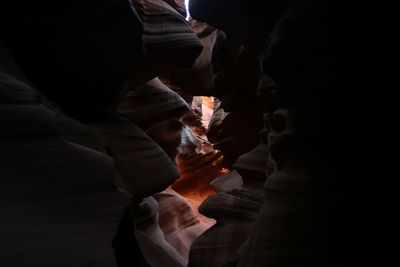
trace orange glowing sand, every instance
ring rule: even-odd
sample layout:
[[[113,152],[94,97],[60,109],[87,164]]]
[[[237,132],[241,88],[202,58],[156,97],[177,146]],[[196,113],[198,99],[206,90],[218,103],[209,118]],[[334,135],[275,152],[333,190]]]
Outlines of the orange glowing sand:
[[[212,180],[221,175],[230,171],[222,167],[223,155],[218,151],[213,149],[211,144],[206,140],[205,136],[200,136],[194,133],[199,131],[188,130],[185,134],[189,135],[188,138],[184,139],[180,151],[175,160],[180,176],[171,187],[174,190],[191,202],[194,211],[197,211],[198,206],[208,197],[216,193],[214,189],[209,184]],[[182,149],[183,146],[186,149]]]

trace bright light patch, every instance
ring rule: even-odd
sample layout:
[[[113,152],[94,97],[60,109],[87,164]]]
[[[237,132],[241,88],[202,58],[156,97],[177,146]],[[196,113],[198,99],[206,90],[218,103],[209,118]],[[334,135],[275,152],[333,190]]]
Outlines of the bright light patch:
[[[185,5],[187,14],[186,19],[187,20],[189,20],[190,15],[189,10],[189,0],[185,0]]]
[[[205,128],[207,129],[211,120],[214,110],[214,98],[212,97],[202,97],[202,107],[201,105],[202,113],[202,122]]]

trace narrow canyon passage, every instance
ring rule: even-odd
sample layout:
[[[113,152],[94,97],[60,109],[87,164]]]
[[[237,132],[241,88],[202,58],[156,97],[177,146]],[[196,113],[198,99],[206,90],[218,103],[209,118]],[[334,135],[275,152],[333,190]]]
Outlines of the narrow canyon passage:
[[[335,179],[336,162],[328,160],[326,148],[332,145],[323,126],[326,95],[332,90],[330,64],[331,54],[326,3],[322,1],[204,0],[74,0],[66,2],[21,0],[17,3],[1,3],[0,8],[0,24],[13,26],[1,31],[0,42],[0,190],[2,218],[0,222],[0,266],[43,266],[236,267],[335,266],[331,222],[333,216],[331,184]]]

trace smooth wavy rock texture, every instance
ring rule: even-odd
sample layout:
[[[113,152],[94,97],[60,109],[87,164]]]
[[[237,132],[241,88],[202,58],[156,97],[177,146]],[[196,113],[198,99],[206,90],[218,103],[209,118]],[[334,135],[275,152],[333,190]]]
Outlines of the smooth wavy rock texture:
[[[220,175],[228,171],[221,166],[223,158],[219,151],[213,149],[210,143],[203,137],[194,134],[188,127],[182,134],[182,141],[180,147],[178,147],[178,154],[175,161],[180,175],[179,179],[172,185],[172,188],[184,197],[190,200],[194,208],[199,206],[204,199],[215,193],[214,189],[208,184],[214,179]]]
[[[16,66],[5,47],[0,41],[0,144],[1,148],[0,157],[1,197],[0,208],[2,215],[0,222],[0,263],[5,266],[74,266],[79,265],[116,266],[113,249],[110,241],[114,236],[124,206],[129,203],[129,198],[117,190],[113,181],[113,165],[112,158],[102,153],[68,141],[59,137],[55,121],[56,111],[50,109],[42,103],[39,96]]]
[[[166,1],[160,0],[132,0],[133,7],[135,8],[139,15],[143,24],[143,30],[142,39],[144,52],[149,61],[164,68],[168,72],[173,70],[191,66],[201,52],[203,47],[195,32],[193,31],[184,17],[170,5]]]
[[[190,110],[185,100],[176,93],[170,89],[157,78],[154,78],[143,85],[133,89],[130,89],[116,109],[117,112],[136,124],[145,128],[168,119],[179,118],[184,114]]]

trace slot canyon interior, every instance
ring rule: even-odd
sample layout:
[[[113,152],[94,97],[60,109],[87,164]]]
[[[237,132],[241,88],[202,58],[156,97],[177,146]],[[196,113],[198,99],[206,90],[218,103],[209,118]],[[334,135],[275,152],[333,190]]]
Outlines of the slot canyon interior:
[[[328,7],[324,0],[110,0],[32,1],[3,1],[0,5],[0,178],[0,266],[9,267],[29,266],[234,267],[312,267],[337,266],[338,254],[335,241],[340,237],[334,229],[334,196],[335,164],[328,155],[336,149],[326,137],[325,121],[326,98],[332,90],[331,55]]]

